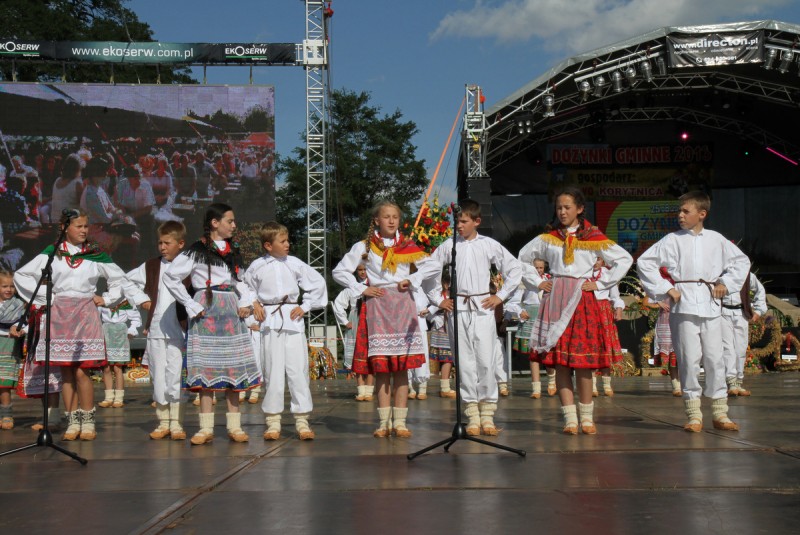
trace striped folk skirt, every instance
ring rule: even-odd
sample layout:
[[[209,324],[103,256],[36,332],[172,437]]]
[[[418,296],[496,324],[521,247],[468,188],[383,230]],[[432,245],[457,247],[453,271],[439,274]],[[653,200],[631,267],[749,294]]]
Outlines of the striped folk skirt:
[[[91,297],[78,297],[54,296],[50,326],[51,331],[50,358],[51,366],[70,366],[84,368],[97,368],[106,365],[105,342],[100,314]],[[40,325],[40,335],[36,350],[36,362],[42,362],[45,358],[45,339],[47,315],[43,313]]]
[[[0,335],[0,388],[12,388],[16,386],[18,381],[20,364],[19,347],[19,341],[14,337]]]
[[[425,364],[425,349],[413,295],[386,287],[386,292],[382,297],[366,299],[362,305],[359,319],[353,363],[353,371],[358,374],[391,373],[418,368]]]
[[[128,330],[126,323],[104,323],[103,329],[106,347],[106,353],[108,364],[127,364],[131,360],[130,345],[127,332]]]
[[[238,317],[238,297],[233,291],[223,291],[213,290],[212,295],[212,303],[207,305],[206,292],[198,291],[195,295],[195,300],[206,308],[203,317],[190,320],[187,338],[186,361],[186,387],[193,390],[207,389],[216,390],[248,390],[261,384],[261,376],[254,353],[250,332],[244,321]]]

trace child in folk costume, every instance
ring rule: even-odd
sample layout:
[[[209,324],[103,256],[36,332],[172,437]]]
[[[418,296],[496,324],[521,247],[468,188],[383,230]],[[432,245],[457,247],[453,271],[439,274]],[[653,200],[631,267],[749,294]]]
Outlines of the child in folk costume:
[[[413,293],[418,312],[418,319],[419,327],[423,337],[424,353],[425,360],[423,365],[417,368],[408,370],[409,395],[409,399],[414,399],[423,400],[427,399],[427,383],[430,378],[429,347],[427,334],[428,326],[426,317],[430,312],[428,298],[425,292],[420,289],[416,289]]]
[[[114,407],[119,408],[124,405],[124,366],[130,362],[131,357],[129,339],[137,335],[142,323],[141,317],[137,309],[131,306],[127,300],[123,300],[117,304],[107,307],[99,307],[105,340],[107,364],[103,369],[103,380],[105,388],[105,399],[97,404],[104,408]]]
[[[739,291],[747,278],[751,263],[741,250],[718,233],[704,228],[704,222],[710,210],[711,202],[707,194],[700,192],[690,192],[678,198],[681,202],[678,220],[681,230],[669,234],[653,245],[638,258],[637,267],[642,284],[649,297],[658,301],[670,300],[670,325],[673,344],[677,359],[687,418],[684,429],[689,432],[702,432],[701,393],[712,399],[713,425],[715,429],[737,431],[739,426],[728,417],[727,392],[725,377],[721,297]],[[705,377],[705,389],[701,388],[698,377],[702,360]],[[663,278],[660,273],[660,267],[665,267],[674,284]]]
[[[383,201],[373,209],[371,223],[366,240],[355,243],[332,272],[335,282],[365,297],[360,313],[352,370],[358,374],[374,373],[378,400],[379,425],[372,435],[379,439],[393,435],[403,438],[412,436],[406,424],[408,391],[407,370],[422,366],[425,361],[423,335],[419,328],[417,308],[410,287],[419,288],[422,280],[435,274],[437,267],[426,258],[426,254],[409,239],[399,234],[401,209],[393,202]],[[361,262],[366,265],[369,285],[358,282],[352,273]],[[417,266],[418,272],[411,274],[412,263]],[[395,424],[390,428],[390,418]]]
[[[344,355],[344,365],[346,369],[352,371],[359,312],[363,302],[363,298],[358,290],[346,288],[336,296],[332,306],[336,319],[344,331],[343,337]],[[356,401],[372,401],[374,393],[374,374],[356,374],[357,390]],[[368,284],[366,266],[362,262],[355,271],[356,278],[359,283]]]
[[[263,437],[267,441],[280,439],[281,417],[284,407],[284,393],[287,380],[291,397],[290,409],[294,417],[299,440],[312,440],[316,436],[307,423],[313,406],[309,383],[309,369],[308,348],[303,317],[310,310],[327,307],[327,290],[324,278],[315,270],[297,258],[289,255],[290,245],[288,228],[276,222],[268,222],[260,231],[260,241],[267,254],[255,260],[244,274],[244,280],[254,297],[254,318],[261,323],[260,359],[266,385],[262,409],[266,415],[266,430]],[[301,289],[304,293],[300,303]]]
[[[0,428],[4,430],[14,429],[14,422],[12,414],[11,391],[16,387],[19,376],[21,349],[20,337],[24,334],[15,329],[12,335],[11,330],[25,313],[25,303],[16,296],[13,280],[13,274],[4,270],[0,270]]]
[[[512,292],[507,302],[504,302],[494,308],[495,324],[495,330],[496,336],[494,345],[495,359],[496,364],[495,371],[495,377],[498,384],[498,390],[499,396],[506,397],[510,394],[508,386],[509,378],[505,360],[505,349],[507,333],[507,325],[506,318],[518,313],[520,309],[518,301],[514,301],[516,292]],[[490,284],[490,295],[496,295],[498,287],[502,287],[502,279],[493,275]],[[505,307],[510,304],[510,309]]]
[[[456,392],[451,389],[450,377],[454,359],[450,344],[447,328],[447,312],[435,306],[430,306],[430,313],[427,317],[430,324],[430,337],[429,350],[430,360],[439,362],[440,376],[440,397],[452,399],[456,397]],[[436,298],[436,304],[447,298],[450,286],[450,278],[449,269],[445,269],[442,274],[441,281],[442,293]]]
[[[670,307],[669,299],[655,303],[650,304],[659,307],[659,312],[654,329],[654,365],[658,367],[666,366],[671,380],[672,394],[675,397],[682,397],[682,393],[678,369],[677,358],[674,351],[669,323]],[[660,275],[672,284],[674,283],[666,271],[666,268],[660,268]],[[647,300],[647,296],[643,299]]]
[[[764,287],[754,274],[749,273],[741,291],[732,293],[723,298],[722,305],[723,350],[726,373],[726,380],[729,396],[750,396],[751,392],[743,387],[744,368],[749,340],[749,324],[756,321],[767,312],[766,295]]]
[[[534,322],[537,317],[543,291],[538,289],[528,289],[522,284],[515,293],[521,293],[520,300],[521,309],[519,315],[521,322],[515,337],[513,349],[524,354],[530,354],[530,340]],[[530,367],[532,386],[531,399],[541,399],[541,376],[540,363],[535,358],[530,358]],[[533,266],[539,276],[548,281],[551,277],[546,271],[546,261],[539,259],[534,259]],[[552,396],[556,395],[555,368],[546,369],[548,380],[548,395]]]
[[[573,370],[577,380],[580,415],[580,430],[586,434],[595,434],[591,380],[592,370],[610,366],[612,359],[606,332],[602,329],[603,315],[593,292],[599,288],[605,289],[617,284],[632,265],[632,258],[623,248],[610,240],[584,218],[584,196],[578,188],[566,188],[555,196],[555,221],[548,227],[552,230],[538,236],[520,251],[520,260],[527,266],[536,258],[545,260],[549,263],[553,280],[543,280],[534,269],[526,269],[526,286],[545,290],[531,337],[532,356],[548,366],[556,367],[556,381],[560,396],[565,424],[563,430],[564,434],[577,434],[579,426],[572,380]],[[592,281],[594,265],[599,255],[610,266],[608,278],[604,281]]]
[[[610,345],[605,349],[611,356],[612,364],[621,361],[623,357],[616,321],[622,320],[625,304],[620,295],[618,285],[615,285],[609,288],[599,289],[594,292],[602,313],[602,327],[607,332],[606,342]],[[602,378],[604,395],[613,398],[614,392],[611,383],[611,367],[606,367],[599,370]],[[594,277],[606,283],[609,272],[602,259],[598,258],[595,267]],[[592,392],[594,398],[599,395],[596,382],[597,375],[592,373]]]
[[[465,413],[468,419],[466,431],[471,436],[482,434],[494,436],[499,432],[494,422],[498,393],[498,384],[495,377],[497,355],[494,348],[497,338],[494,311],[520,283],[522,271],[518,261],[496,240],[477,234],[481,219],[480,204],[471,200],[461,202],[461,210],[457,222],[458,236],[447,240],[437,248],[432,257],[441,266],[450,264],[453,247],[452,239],[456,239],[456,289],[458,293],[442,301],[439,306],[449,312],[453,311],[453,299],[459,299],[456,319],[451,317],[448,327],[451,338],[451,347],[458,347],[461,395],[466,404]],[[493,263],[505,281],[505,285],[494,295],[489,295],[490,269]],[[453,339],[453,321],[458,321],[458,340]],[[438,288],[431,295],[431,299],[442,292]]]
[[[166,286],[165,273],[185,246],[186,227],[181,223],[176,221],[166,221],[157,228],[159,256],[150,259],[126,275],[137,287],[137,291],[132,297],[135,304],[140,304],[147,313],[144,329],[147,339],[144,359],[148,364],[158,425],[149,435],[151,439],[158,440],[169,437],[173,440],[183,440],[187,437],[182,425],[182,388],[183,352],[185,345],[185,332],[180,320],[187,320],[185,308],[177,302]],[[184,280],[184,286],[189,282]]]
[[[222,203],[214,203],[207,208],[204,218],[204,236],[175,258],[164,274],[164,285],[178,302],[184,306],[190,319],[187,340],[186,359],[187,387],[192,390],[200,390],[200,429],[190,440],[193,445],[207,444],[213,440],[214,416],[212,398],[216,390],[225,390],[227,403],[226,423],[228,438],[235,442],[246,442],[250,437],[241,429],[241,416],[237,391],[251,389],[261,382],[248,328],[243,320],[253,313],[253,296],[240,277],[242,259],[237,244],[231,240],[236,227],[234,213],[230,206]],[[191,277],[191,286],[197,290],[193,300],[182,283],[186,277]]]
[[[122,270],[114,264],[109,256],[86,241],[89,225],[86,212],[71,209],[62,215],[61,225],[66,228],[66,239],[59,246],[52,267],[53,302],[50,316],[51,328],[50,366],[60,366],[63,379],[63,396],[67,414],[68,426],[63,440],[92,440],[96,438],[94,395],[93,385],[88,370],[104,366],[106,362],[105,345],[101,320],[97,307],[119,300],[121,289],[128,293],[134,289]],[[15,273],[14,281],[20,296],[43,305],[46,287],[41,285],[38,295],[32,295],[53,246],[52,245]],[[39,341],[35,350],[36,360],[42,362],[45,357],[45,312],[41,319]],[[108,280],[109,292],[106,298],[95,295],[99,278]]]

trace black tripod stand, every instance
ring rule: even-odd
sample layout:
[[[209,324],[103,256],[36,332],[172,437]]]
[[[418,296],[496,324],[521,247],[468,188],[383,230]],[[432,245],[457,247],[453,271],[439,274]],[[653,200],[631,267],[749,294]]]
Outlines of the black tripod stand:
[[[460,375],[458,333],[457,281],[456,262],[456,252],[457,234],[454,232],[450,266],[451,280],[449,295],[453,302],[452,316],[453,320],[453,338],[455,342],[451,348],[454,358],[454,364],[456,368],[456,379],[455,383],[456,399],[456,422],[450,437],[433,444],[413,453],[407,455],[408,460],[413,460],[420,455],[444,445],[444,452],[449,452],[449,448],[457,441],[463,439],[475,442],[514,453],[525,458],[526,454],[524,450],[517,449],[487,441],[467,434],[466,425],[462,421],[460,381]],[[453,205],[453,230],[457,228],[457,221],[460,210],[457,206]]]
[[[53,443],[53,437],[49,430],[48,407],[50,368],[50,353],[51,319],[50,315],[52,302],[52,265],[55,255],[65,238],[67,228],[71,222],[70,218],[62,226],[59,236],[52,251],[49,256],[46,264],[42,270],[42,275],[36,286],[24,314],[17,327],[21,329],[29,315],[34,299],[44,282],[46,290],[45,327],[44,392],[42,400],[43,410],[43,426],[39,433],[36,442],[14,449],[0,453],[0,457],[36,447],[50,447],[68,456],[86,466],[88,461],[80,456]]]

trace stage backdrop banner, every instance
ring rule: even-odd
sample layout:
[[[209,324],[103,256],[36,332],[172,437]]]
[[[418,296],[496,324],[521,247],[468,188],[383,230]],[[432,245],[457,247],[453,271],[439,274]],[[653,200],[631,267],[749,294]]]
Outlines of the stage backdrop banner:
[[[679,201],[604,201],[596,203],[596,224],[608,237],[618,243],[636,258],[652,245],[668,233],[679,230],[677,215],[679,208]]]
[[[10,39],[0,39],[0,58],[34,60],[97,62],[102,63],[169,64],[203,63],[207,64],[222,63],[266,64],[296,64],[297,45],[293,43],[186,43],[93,41],[89,42],[71,41],[29,41]]]
[[[759,63],[764,61],[763,31],[740,33],[713,33],[704,35],[666,36],[667,47],[670,67],[679,67],[716,66],[738,64]]]

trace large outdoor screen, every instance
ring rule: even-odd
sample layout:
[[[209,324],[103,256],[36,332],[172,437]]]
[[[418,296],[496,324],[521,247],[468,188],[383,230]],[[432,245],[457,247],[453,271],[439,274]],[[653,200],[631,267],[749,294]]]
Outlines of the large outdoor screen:
[[[83,208],[90,214],[90,238],[104,248],[123,269],[131,269],[157,253],[156,227],[168,220],[180,220],[187,226],[189,243],[201,235],[204,208],[213,202],[226,202],[234,208],[239,226],[274,219],[275,174],[274,163],[274,86],[32,84],[0,82],[0,267],[14,270],[54,241],[63,209]],[[97,160],[108,163],[100,178],[87,177],[87,164]]]

